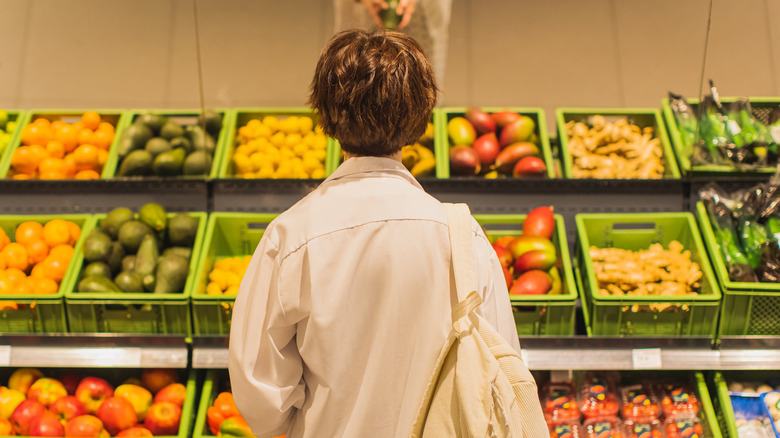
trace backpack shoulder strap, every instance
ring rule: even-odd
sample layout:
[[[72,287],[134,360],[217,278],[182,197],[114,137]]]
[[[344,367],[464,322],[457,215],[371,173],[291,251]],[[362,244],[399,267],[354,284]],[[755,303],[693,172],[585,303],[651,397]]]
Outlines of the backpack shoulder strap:
[[[451,261],[453,270],[458,301],[461,302],[465,301],[469,294],[476,290],[474,279],[474,270],[472,242],[471,219],[470,210],[466,204],[451,204],[445,203],[443,204],[447,217],[450,243],[451,247]]]

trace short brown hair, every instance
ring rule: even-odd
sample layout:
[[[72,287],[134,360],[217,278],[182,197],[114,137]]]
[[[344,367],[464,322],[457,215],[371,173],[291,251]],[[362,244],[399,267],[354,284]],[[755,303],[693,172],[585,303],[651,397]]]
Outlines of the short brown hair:
[[[359,30],[348,30],[335,35],[324,49],[318,62],[311,85],[309,101],[310,106],[319,112],[319,119],[325,133],[339,141],[343,150],[352,154],[366,156],[383,156],[392,155],[405,145],[414,143],[424,132],[436,102],[438,90],[432,66],[419,45],[414,39],[402,33],[382,30],[370,32]]]

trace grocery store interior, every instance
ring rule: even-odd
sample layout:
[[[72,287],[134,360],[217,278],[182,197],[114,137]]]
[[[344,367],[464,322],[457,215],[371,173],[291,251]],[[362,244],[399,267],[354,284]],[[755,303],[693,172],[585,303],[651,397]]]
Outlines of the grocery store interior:
[[[466,202],[492,243],[504,272],[525,363],[533,373],[551,438],[780,438],[780,179],[773,177],[780,161],[780,0],[515,0],[418,0],[408,33],[429,35],[441,14],[450,16],[422,46],[434,62],[441,93],[425,134],[402,151],[403,163],[425,190],[443,202]],[[240,437],[253,435],[233,403],[227,369],[231,316],[239,283],[268,223],[317,187],[345,159],[338,142],[324,135],[306,101],[320,51],[348,16],[367,20],[365,7],[351,0],[0,0],[0,219],[0,436],[89,436]]]

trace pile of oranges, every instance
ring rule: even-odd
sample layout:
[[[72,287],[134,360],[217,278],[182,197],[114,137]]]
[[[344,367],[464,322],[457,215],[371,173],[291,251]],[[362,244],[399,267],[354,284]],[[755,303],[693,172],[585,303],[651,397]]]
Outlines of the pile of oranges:
[[[40,179],[44,180],[63,179],[98,179],[109,156],[108,150],[114,139],[116,129],[112,124],[102,121],[98,112],[88,111],[81,116],[81,120],[71,124],[59,120],[51,121],[45,118],[38,118],[23,128],[21,134],[22,145],[13,152],[9,175],[14,179]]]
[[[81,233],[80,227],[75,223],[59,219],[53,219],[44,224],[30,221],[22,223],[16,228],[13,243],[2,228],[0,228],[0,295],[43,294],[54,294],[59,290],[59,286],[66,272],[74,252],[74,246]]]

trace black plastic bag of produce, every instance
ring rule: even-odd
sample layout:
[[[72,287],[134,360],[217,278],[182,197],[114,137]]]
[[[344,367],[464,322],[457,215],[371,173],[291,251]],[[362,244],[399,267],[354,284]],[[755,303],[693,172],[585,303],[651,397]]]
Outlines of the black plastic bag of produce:
[[[762,251],[759,266],[756,270],[756,273],[760,282],[775,283],[780,283],[780,247],[776,244],[767,244],[762,246]]]
[[[764,184],[760,184],[750,189],[742,192],[735,196],[740,202],[738,203],[739,207],[733,210],[736,216],[737,227],[739,234],[740,243],[748,260],[750,267],[754,269],[758,268],[761,261],[762,253],[762,247],[769,243],[768,233],[765,226],[759,222],[759,216],[763,207],[764,195],[766,192]]]

